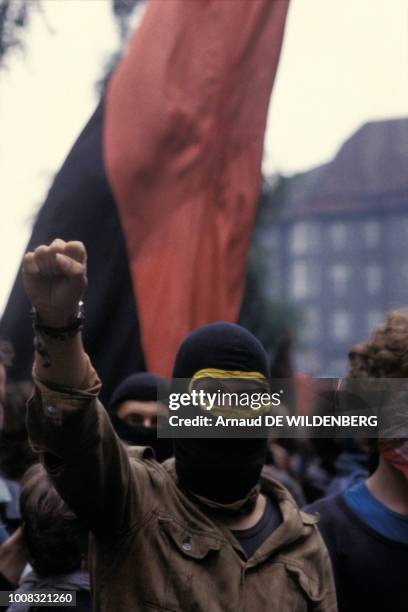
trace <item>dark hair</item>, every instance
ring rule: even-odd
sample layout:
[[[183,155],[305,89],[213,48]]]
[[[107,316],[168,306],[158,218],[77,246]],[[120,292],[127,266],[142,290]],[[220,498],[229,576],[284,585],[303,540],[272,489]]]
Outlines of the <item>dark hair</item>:
[[[20,381],[22,382],[8,384],[6,390],[4,421],[3,429],[0,435],[0,470],[5,477],[14,480],[20,480],[25,472],[37,459],[28,441],[28,436],[26,426],[26,403],[32,392],[32,383],[28,381]]]
[[[14,352],[11,344],[8,342],[0,338],[0,365],[5,365],[3,366],[9,367],[12,363],[14,356]]]
[[[70,510],[54,488],[43,466],[38,463],[30,467],[23,478],[20,499],[23,538],[29,554],[29,561],[38,575],[43,577],[73,572],[81,567],[82,554],[86,552],[87,544],[87,530]]]

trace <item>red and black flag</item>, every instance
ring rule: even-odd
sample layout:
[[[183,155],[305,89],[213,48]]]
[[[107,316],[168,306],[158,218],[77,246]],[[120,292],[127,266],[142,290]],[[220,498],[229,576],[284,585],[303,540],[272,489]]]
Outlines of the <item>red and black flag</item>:
[[[86,296],[85,344],[104,383],[104,398],[128,373],[145,369],[169,376],[177,346],[186,334],[201,324],[216,320],[237,320],[245,278],[245,264],[260,186],[264,132],[270,95],[278,63],[288,5],[288,0],[235,0],[231,3],[218,0],[150,0],[144,19],[108,85],[105,96],[66,159],[39,214],[28,246],[30,250],[55,238],[84,241],[88,251],[90,284]],[[19,276],[16,280],[0,325],[0,334],[13,342],[17,356],[14,377],[29,377],[32,352],[29,306]]]

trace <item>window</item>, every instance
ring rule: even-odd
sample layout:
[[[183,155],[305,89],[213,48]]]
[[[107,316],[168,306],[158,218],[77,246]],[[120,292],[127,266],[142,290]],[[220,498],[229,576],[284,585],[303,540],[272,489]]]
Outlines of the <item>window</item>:
[[[350,278],[351,271],[348,265],[342,264],[337,264],[332,266],[329,270],[329,276],[332,282],[333,289],[333,293],[336,297],[340,297],[346,295],[348,290],[348,283]]]
[[[382,272],[380,266],[376,265],[371,265],[366,268],[366,287],[369,294],[375,294],[379,292],[381,288],[382,282]]]
[[[363,232],[365,245],[369,248],[372,248],[380,245],[380,223],[377,221],[366,221],[363,226]]]
[[[290,294],[293,299],[298,300],[314,296],[318,293],[320,288],[319,277],[319,269],[313,262],[295,261],[292,266],[290,278]]]
[[[329,225],[329,238],[331,246],[336,250],[341,250],[346,247],[347,237],[347,228],[345,223],[336,222]]]
[[[331,323],[332,335],[334,339],[338,341],[342,341],[346,340],[350,337],[351,331],[351,317],[348,312],[339,310],[333,313]]]
[[[290,236],[290,250],[295,255],[302,255],[314,250],[314,246],[318,243],[318,228],[315,223],[307,222],[300,222],[295,224],[292,228]]]
[[[314,306],[309,306],[304,309],[303,313],[302,330],[300,336],[300,341],[306,343],[310,343],[317,340],[321,337],[321,319],[320,312],[318,308]]]

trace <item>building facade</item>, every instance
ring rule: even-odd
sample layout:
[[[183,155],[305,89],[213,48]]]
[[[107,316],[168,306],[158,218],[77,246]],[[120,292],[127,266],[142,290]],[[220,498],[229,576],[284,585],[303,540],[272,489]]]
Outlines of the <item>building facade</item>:
[[[346,357],[351,346],[365,338],[390,309],[408,306],[408,119],[367,123],[346,142],[332,162],[286,181],[285,187],[278,203],[280,213],[278,221],[263,226],[261,239],[268,256],[271,296],[278,295],[288,303],[296,306],[300,316],[299,332],[295,346],[297,369],[316,376],[340,376],[345,373]]]

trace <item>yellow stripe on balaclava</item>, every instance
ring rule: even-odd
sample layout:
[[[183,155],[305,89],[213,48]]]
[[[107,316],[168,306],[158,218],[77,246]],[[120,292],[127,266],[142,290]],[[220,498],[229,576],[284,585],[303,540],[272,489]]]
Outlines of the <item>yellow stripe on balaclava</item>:
[[[254,393],[261,394],[270,393],[270,389],[268,380],[262,373],[254,371],[240,371],[211,368],[205,368],[196,372],[189,383],[189,393],[193,390],[196,382],[204,379],[219,380],[223,381],[230,380],[234,386],[234,382],[239,383],[249,381],[260,384],[260,388],[249,391],[241,388],[234,391],[225,391],[223,396],[228,395],[237,394],[237,396],[244,394],[250,396]],[[268,403],[256,409],[246,405],[226,406],[224,404],[216,405],[211,409],[211,413],[215,416],[222,416],[226,418],[238,418],[251,419],[269,412],[272,403]],[[209,405],[205,403],[200,403],[199,408],[206,411],[209,411]]]

